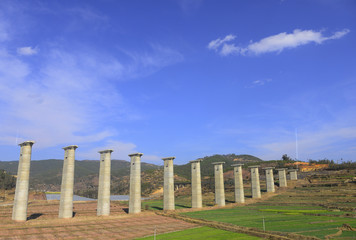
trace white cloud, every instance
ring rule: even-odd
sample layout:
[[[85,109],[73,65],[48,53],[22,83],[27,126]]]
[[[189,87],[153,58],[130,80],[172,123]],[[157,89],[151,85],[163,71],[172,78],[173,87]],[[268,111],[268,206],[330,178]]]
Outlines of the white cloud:
[[[111,148],[115,149],[114,158],[127,159],[127,155],[137,151],[135,143],[128,143],[124,141],[118,141],[118,135],[121,129],[116,127],[120,121],[127,121],[141,119],[140,114],[122,97],[116,84],[116,80],[127,79],[150,74],[168,65],[182,60],[183,56],[178,52],[166,47],[155,45],[149,53],[130,55],[129,61],[125,63],[119,61],[111,55],[85,50],[76,50],[72,52],[64,51],[60,48],[42,52],[40,57],[43,64],[37,65],[35,69],[21,57],[10,53],[4,49],[0,49],[0,118],[0,145],[14,145],[18,131],[18,141],[33,139],[40,150],[49,147],[64,146],[70,144],[78,144],[81,148],[77,156],[94,159],[98,154],[96,150]],[[154,155],[146,155],[147,161],[155,161],[160,158]],[[93,151],[87,150],[95,146],[104,146]],[[88,151],[82,155],[80,151]]]
[[[24,55],[28,56],[30,55],[34,55],[38,53],[38,49],[37,48],[33,48],[30,46],[25,47],[17,48],[17,53],[20,55]]]
[[[28,66],[25,63],[8,53],[6,49],[1,49],[0,47],[0,77],[1,75],[0,81],[11,80],[12,81],[5,84],[16,84],[23,78],[30,74],[30,70]],[[5,86],[4,84],[0,84],[0,90]]]
[[[241,50],[241,48],[236,46],[233,44],[228,44],[224,43],[222,47],[220,53],[222,56],[226,56],[232,54],[239,54]]]
[[[217,51],[219,47],[223,44],[227,42],[229,42],[235,39],[237,37],[235,36],[230,34],[230,35],[225,36],[225,38],[221,39],[219,38],[215,40],[212,40],[208,45],[208,49],[211,49]]]
[[[19,130],[19,139],[35,139],[40,147],[54,146],[71,142],[78,143],[100,141],[113,135],[112,131],[99,125],[102,120],[110,116],[109,110],[114,110],[113,101],[119,109],[122,105],[121,96],[115,92],[115,88],[109,87],[109,83],[105,83],[88,69],[79,64],[83,62],[80,56],[75,56],[67,53],[60,56],[52,54],[44,60],[45,64],[38,74],[31,73],[27,64],[14,56],[6,55],[0,58],[0,69],[3,69],[5,77],[0,79],[0,105],[4,111],[0,115],[2,127],[0,133],[3,137],[1,144],[13,144],[13,142],[2,142],[11,136],[15,136],[14,131]],[[126,114],[119,111],[114,111],[119,116]],[[8,69],[4,67],[9,65],[13,68]]]
[[[247,47],[247,51],[251,53],[258,54],[269,52],[280,52],[286,48],[293,48],[313,42],[319,44],[327,40],[340,38],[347,34],[350,31],[347,29],[335,33],[329,37],[324,37],[321,31],[319,32],[311,30],[307,30],[301,31],[303,30],[296,29],[292,33],[288,34],[285,32],[265,38],[257,42],[251,44]]]
[[[341,38],[351,31],[349,29],[345,29],[341,31],[336,32],[332,35],[328,37],[323,36],[322,31],[305,30],[295,29],[292,33],[288,33],[284,32],[264,38],[257,42],[252,42],[246,47],[240,47],[235,45],[234,43],[224,44],[225,42],[229,42],[235,39],[234,35],[228,35],[223,39],[219,38],[210,42],[208,46],[209,49],[217,51],[220,55],[225,56],[235,54],[248,55],[256,55],[271,52],[280,52],[284,50],[284,49],[293,48],[311,43],[320,44],[327,40],[337,39]]]

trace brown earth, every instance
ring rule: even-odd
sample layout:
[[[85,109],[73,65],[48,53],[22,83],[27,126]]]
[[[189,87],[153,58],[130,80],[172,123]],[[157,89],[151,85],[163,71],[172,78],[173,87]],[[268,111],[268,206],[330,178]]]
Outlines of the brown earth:
[[[157,215],[151,212],[143,212],[139,214],[132,215],[126,214],[127,208],[118,201],[111,202],[111,215],[107,217],[96,217],[96,201],[88,202],[74,202],[74,209],[75,217],[71,219],[58,219],[59,201],[51,201],[33,201],[29,203],[28,210],[28,221],[24,222],[15,222],[11,220],[12,206],[6,205],[0,206],[0,239],[100,239],[132,239],[149,235],[153,235],[154,231],[158,234],[186,229],[196,227],[196,224],[184,222],[184,221]]]

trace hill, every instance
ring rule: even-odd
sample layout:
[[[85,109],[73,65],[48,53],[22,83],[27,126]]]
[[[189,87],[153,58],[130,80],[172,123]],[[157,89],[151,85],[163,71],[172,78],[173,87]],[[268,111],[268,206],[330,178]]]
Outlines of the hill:
[[[208,176],[213,176],[214,174],[214,170],[212,166],[213,161],[214,162],[225,162],[224,167],[224,172],[233,169],[232,164],[240,163],[249,165],[261,162],[263,162],[263,160],[251,155],[245,155],[247,154],[239,155],[233,154],[221,155],[217,154],[212,156],[207,156],[203,158],[200,159],[204,160],[201,163],[201,174],[202,178]],[[174,170],[175,174],[179,175],[186,178],[190,180],[191,178],[191,167],[190,163],[186,163],[188,164],[180,165],[175,165]]]
[[[30,177],[30,188],[34,190],[45,191],[60,191],[61,180],[62,176],[63,160],[53,159],[47,160],[31,160]],[[84,160],[82,161],[75,161],[75,189],[80,190],[87,188],[96,188],[99,171],[100,162],[97,160]],[[123,160],[112,160],[111,165],[112,180],[118,180],[122,177],[129,175],[130,162]],[[7,162],[0,162],[0,169],[4,169],[9,173],[15,175],[17,174],[18,165],[18,161],[9,161]],[[141,167],[142,171],[159,169],[161,167],[156,165],[142,162]]]
[[[62,174],[63,160],[53,159],[47,160],[31,160],[30,188],[39,191],[52,191],[56,192],[60,190]],[[97,160],[84,160],[80,161],[75,161],[75,193],[79,195],[91,197],[96,197],[98,184],[99,164],[101,163]],[[231,164],[236,163],[252,164],[263,160],[250,155],[242,155],[228,154],[226,155],[216,155],[204,157],[201,166],[202,177],[214,175],[212,164],[214,162],[225,162],[224,171],[232,170]],[[113,194],[128,194],[129,186],[130,162],[123,160],[112,160],[111,165],[111,175],[112,185],[111,190]],[[142,174],[142,193],[146,195],[163,186],[163,170],[161,166],[142,162],[141,166]],[[190,182],[191,168],[190,163],[182,165],[175,165],[174,170],[177,179],[181,182]],[[0,169],[5,169],[9,174],[17,175],[18,161],[10,161],[6,162],[0,162]]]

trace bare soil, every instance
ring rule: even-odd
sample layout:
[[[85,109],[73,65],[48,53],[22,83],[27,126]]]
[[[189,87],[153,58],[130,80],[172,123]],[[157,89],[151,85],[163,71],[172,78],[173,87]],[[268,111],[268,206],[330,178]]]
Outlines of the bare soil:
[[[106,217],[96,217],[96,201],[86,202],[74,202],[74,218],[70,219],[58,219],[59,201],[31,201],[28,207],[28,221],[24,222],[15,222],[11,220],[12,206],[4,205],[0,206],[0,239],[132,239],[149,235],[153,235],[154,231],[158,234],[192,228],[198,225],[175,219],[157,215],[151,212],[143,212],[139,214],[131,215],[126,213],[127,207],[122,205],[117,201],[113,201],[111,205],[111,215]]]

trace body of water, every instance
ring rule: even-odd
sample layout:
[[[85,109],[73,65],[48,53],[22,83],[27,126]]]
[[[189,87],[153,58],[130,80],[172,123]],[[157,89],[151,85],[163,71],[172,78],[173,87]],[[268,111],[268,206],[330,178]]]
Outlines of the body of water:
[[[129,195],[111,195],[110,198],[110,200],[114,200],[127,201],[129,200]],[[98,199],[96,199],[88,198],[79,196],[77,195],[73,195],[73,201],[94,201]],[[47,200],[60,200],[60,194],[46,194]]]

